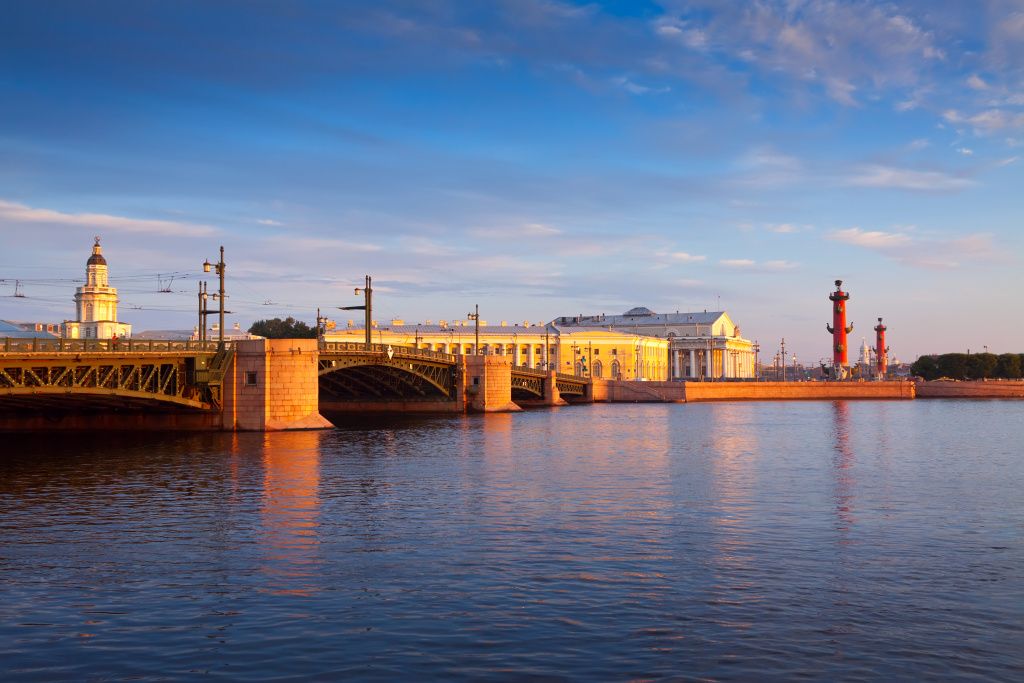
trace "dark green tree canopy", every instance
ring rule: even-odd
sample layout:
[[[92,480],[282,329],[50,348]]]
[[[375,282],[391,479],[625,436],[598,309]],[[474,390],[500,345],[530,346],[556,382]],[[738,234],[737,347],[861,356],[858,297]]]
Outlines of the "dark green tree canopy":
[[[1004,354],[998,355],[987,353],[974,354],[950,353],[939,355],[929,355],[918,358],[911,366],[911,373],[927,380],[933,380],[943,377],[957,380],[998,378],[1005,379],[1019,379],[1024,373],[1024,354]]]
[[[276,318],[268,320],[259,320],[253,323],[247,331],[251,334],[273,339],[280,338],[317,338],[316,329],[301,321],[296,320],[290,316],[285,319]]]

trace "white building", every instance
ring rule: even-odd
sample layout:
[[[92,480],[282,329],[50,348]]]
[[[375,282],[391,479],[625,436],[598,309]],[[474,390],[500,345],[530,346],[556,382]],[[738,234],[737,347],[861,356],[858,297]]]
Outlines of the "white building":
[[[109,286],[108,273],[108,266],[100,245],[100,238],[96,237],[92,252],[87,262],[85,285],[76,289],[75,298],[77,320],[63,322],[62,337],[74,339],[110,339],[115,335],[120,338],[131,337],[131,325],[117,320],[117,289]]]
[[[666,362],[670,379],[726,379],[755,377],[755,354],[754,343],[740,336],[740,329],[724,311],[684,312],[657,314],[647,308],[636,307],[621,315],[563,316],[552,321],[557,328],[571,331],[579,328],[590,329],[601,329],[667,339],[669,343]]]

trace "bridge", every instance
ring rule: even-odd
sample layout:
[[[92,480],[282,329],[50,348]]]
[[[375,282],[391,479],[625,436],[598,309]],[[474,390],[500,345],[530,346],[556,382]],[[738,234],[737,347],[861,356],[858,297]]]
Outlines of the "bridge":
[[[508,356],[460,356],[408,347],[308,340],[248,340],[229,343],[219,351],[216,342],[128,340],[5,339],[0,344],[0,430],[116,428],[261,430],[327,426],[322,418],[376,412],[484,412],[518,410],[523,406],[559,405],[592,400],[591,382],[586,378],[512,365]]]

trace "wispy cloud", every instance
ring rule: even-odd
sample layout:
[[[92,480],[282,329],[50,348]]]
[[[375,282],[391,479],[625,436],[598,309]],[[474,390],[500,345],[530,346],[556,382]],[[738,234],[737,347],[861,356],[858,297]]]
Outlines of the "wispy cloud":
[[[797,263],[784,260],[771,260],[760,262],[750,259],[725,259],[719,261],[719,264],[727,268],[749,270],[755,270],[761,272],[774,272],[792,270],[799,266]]]
[[[976,74],[972,74],[966,79],[966,83],[969,88],[976,90],[986,90],[989,86],[983,79]]]
[[[283,223],[272,219],[260,219],[256,221],[258,224],[270,226],[280,226],[284,225]]]
[[[956,110],[951,109],[944,112],[942,117],[948,122],[958,125],[969,125],[978,133],[989,133],[1003,130],[1020,128],[1024,127],[1024,113],[1013,112],[997,108],[991,108],[972,115],[968,115]]]
[[[676,251],[674,252],[663,252],[657,255],[663,258],[679,263],[694,263],[706,261],[706,255],[696,255],[681,251]]]
[[[618,77],[611,79],[611,83],[615,86],[633,95],[662,94],[670,92],[671,88],[666,86],[660,87],[655,87],[642,85],[626,77]]]
[[[971,179],[934,170],[925,171],[875,164],[863,166],[844,180],[845,184],[852,186],[932,192],[952,191],[966,189],[976,183]]]
[[[833,231],[828,238],[844,243],[876,250],[887,250],[903,248],[911,244],[911,238],[907,234],[879,231],[865,231],[857,227]]]
[[[953,237],[938,235],[920,235],[914,226],[906,226],[894,231],[864,230],[858,227],[836,230],[827,235],[828,239],[876,252],[901,263],[918,267],[944,269],[957,268],[965,259],[976,260],[996,258],[992,235],[985,233],[976,233]]]
[[[135,218],[95,213],[67,213],[50,209],[33,207],[0,199],[0,222],[8,222],[14,224],[45,224],[87,228],[97,232],[110,231],[141,234],[163,235],[206,236],[215,233],[216,229],[211,226],[186,222]]]

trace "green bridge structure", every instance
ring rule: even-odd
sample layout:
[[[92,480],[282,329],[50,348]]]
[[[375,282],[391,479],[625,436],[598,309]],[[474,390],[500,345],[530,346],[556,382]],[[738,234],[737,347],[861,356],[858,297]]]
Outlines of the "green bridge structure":
[[[371,413],[453,413],[510,411],[533,406],[551,406],[593,401],[592,381],[588,378],[515,366],[504,356],[460,356],[403,346],[291,339],[233,341],[222,346],[208,341],[0,339],[0,431],[63,429],[131,429],[266,430],[330,427],[329,420]]]

